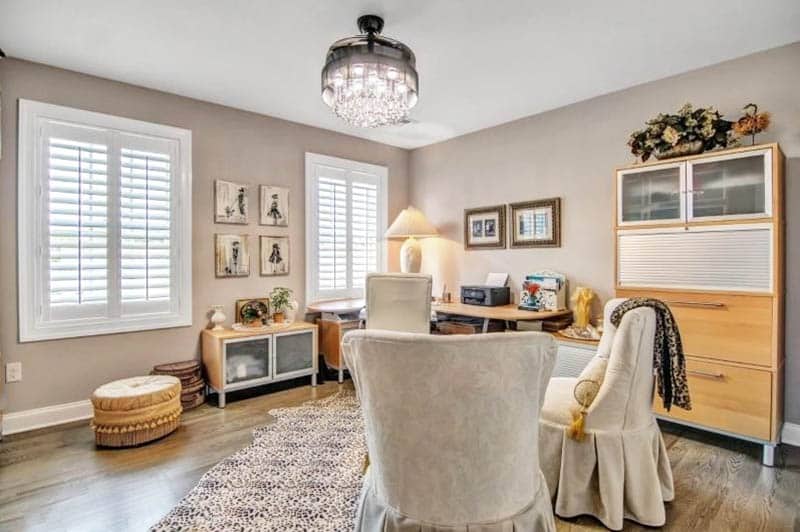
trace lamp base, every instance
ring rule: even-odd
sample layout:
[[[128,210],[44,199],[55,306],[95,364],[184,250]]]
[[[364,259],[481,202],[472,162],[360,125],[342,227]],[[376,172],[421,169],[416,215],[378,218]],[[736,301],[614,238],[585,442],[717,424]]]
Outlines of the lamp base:
[[[402,273],[419,273],[421,268],[422,251],[419,241],[413,237],[409,237],[403,244],[400,251],[400,264]]]

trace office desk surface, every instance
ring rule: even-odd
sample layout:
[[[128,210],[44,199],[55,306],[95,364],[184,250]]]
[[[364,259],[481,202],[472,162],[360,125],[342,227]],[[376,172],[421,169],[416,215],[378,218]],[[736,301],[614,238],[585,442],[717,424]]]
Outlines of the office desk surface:
[[[431,305],[432,310],[439,313],[466,316],[487,319],[510,321],[527,321],[542,320],[567,315],[572,312],[566,309],[557,311],[537,311],[521,310],[514,304],[493,307],[485,306],[471,305],[459,303],[439,303]]]
[[[308,305],[307,310],[308,313],[324,313],[345,314],[355,312],[359,312],[365,305],[365,299],[361,298],[355,298],[351,299],[346,299],[323,301],[312,303]]]

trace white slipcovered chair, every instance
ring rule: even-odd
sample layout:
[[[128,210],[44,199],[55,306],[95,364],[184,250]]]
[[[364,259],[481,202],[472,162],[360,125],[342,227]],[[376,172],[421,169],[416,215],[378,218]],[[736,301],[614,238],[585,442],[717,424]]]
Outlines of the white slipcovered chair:
[[[418,333],[429,333],[431,318],[431,301],[432,281],[431,276],[422,274],[408,274],[393,273],[389,274],[368,274],[366,280],[366,328]]]
[[[555,531],[550,497],[540,470],[537,448],[539,411],[555,360],[556,346],[551,336],[541,333],[490,334],[473,336],[442,336],[361,329],[347,334],[343,342],[344,357],[352,376],[364,416],[370,465],[366,473],[354,530],[361,532],[468,532]]]
[[[620,530],[626,518],[648,526],[665,525],[665,502],[674,498],[672,473],[664,442],[652,411],[654,381],[653,372],[653,349],[656,321],[652,308],[636,308],[625,313],[618,329],[610,322],[610,313],[625,299],[613,299],[604,308],[604,331],[596,355],[578,378],[552,378],[548,386],[540,422],[540,459],[550,493],[555,497],[555,513],[563,518],[586,514],[595,516],[609,529]],[[580,408],[573,394],[575,384],[582,379],[594,379],[599,376],[604,379],[585,419],[585,437],[582,442],[571,439],[566,430],[572,421],[572,413]]]

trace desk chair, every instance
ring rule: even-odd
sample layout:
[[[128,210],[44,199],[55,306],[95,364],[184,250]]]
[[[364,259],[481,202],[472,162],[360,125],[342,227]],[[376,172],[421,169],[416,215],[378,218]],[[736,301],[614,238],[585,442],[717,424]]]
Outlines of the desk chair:
[[[390,273],[392,274],[368,274],[366,281],[366,328],[417,333],[430,333],[432,280],[430,275]]]

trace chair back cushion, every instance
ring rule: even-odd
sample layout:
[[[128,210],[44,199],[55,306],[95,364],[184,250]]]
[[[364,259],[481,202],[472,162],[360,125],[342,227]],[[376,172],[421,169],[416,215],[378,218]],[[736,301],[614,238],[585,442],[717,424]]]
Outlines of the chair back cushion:
[[[534,501],[540,483],[538,452],[538,419],[546,387],[555,362],[556,344],[550,335],[542,333],[504,333],[464,336],[441,336],[366,330],[348,332],[343,342],[344,356],[354,381],[364,415],[370,460],[370,472],[376,493],[386,504],[414,520],[440,525],[491,522],[516,514]]]
[[[631,429],[652,423],[653,365],[656,318],[653,308],[634,308],[625,313],[618,327],[609,332],[613,333],[609,358],[602,386],[589,411],[587,422],[591,427],[605,430],[618,429]],[[614,326],[608,322],[604,324],[604,338],[607,333],[605,327]]]
[[[432,283],[431,276],[420,274],[369,274],[366,280],[367,310],[366,328],[371,329],[377,329],[406,332],[425,333],[430,332],[431,310],[431,297]]]

